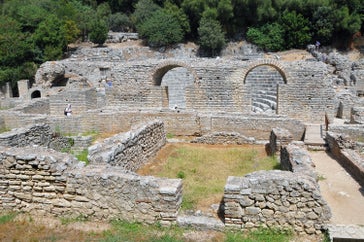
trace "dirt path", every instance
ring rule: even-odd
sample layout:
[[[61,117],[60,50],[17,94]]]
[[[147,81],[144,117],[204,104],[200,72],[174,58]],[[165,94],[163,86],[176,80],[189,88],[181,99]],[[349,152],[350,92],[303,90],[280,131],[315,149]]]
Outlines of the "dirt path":
[[[323,151],[310,152],[310,154],[316,166],[316,170],[320,176],[325,178],[319,181],[321,192],[323,196],[330,206],[332,214],[331,223],[336,224],[357,224],[364,225],[364,188],[359,185],[345,170],[338,162]]]

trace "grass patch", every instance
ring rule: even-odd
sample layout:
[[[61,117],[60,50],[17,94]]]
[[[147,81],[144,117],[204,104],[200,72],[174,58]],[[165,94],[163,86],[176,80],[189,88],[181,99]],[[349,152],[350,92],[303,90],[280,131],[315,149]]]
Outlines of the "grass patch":
[[[4,133],[9,131],[12,130],[6,127],[2,127],[1,129],[0,127],[0,133]]]
[[[151,225],[147,226],[139,223],[131,223],[123,221],[113,221],[112,224],[113,229],[105,232],[104,235],[104,239],[99,240],[103,242],[132,241],[137,241],[160,242],[176,242],[183,241],[183,233],[184,229],[176,227],[168,227],[164,228],[159,225]]]
[[[64,217],[60,218],[61,224],[64,225],[65,225],[78,222],[84,222],[88,221],[88,218],[86,216],[82,215],[78,215],[77,217]]]
[[[86,149],[82,150],[82,151],[75,154],[76,158],[80,161],[86,162],[85,163],[87,166],[89,162],[87,158],[88,154],[88,149]]]
[[[168,139],[174,138],[174,134],[168,133],[166,135],[167,140]]]
[[[276,229],[262,228],[257,229],[257,230],[244,233],[242,232],[227,232],[225,241],[228,242],[237,242],[235,241],[244,242],[267,242],[265,241],[274,242],[289,242],[293,237],[293,233],[289,230]]]
[[[14,213],[9,213],[1,215],[0,216],[0,224],[4,224],[8,222],[13,221],[13,220],[16,216],[18,214]]]
[[[275,157],[270,157],[265,154],[264,146],[218,146],[179,144],[174,146],[165,159],[167,159],[146,172],[150,175],[171,178],[179,178],[183,179],[183,185],[184,189],[183,196],[182,209],[195,209],[220,202],[228,176],[243,176],[248,173],[259,170],[270,170],[278,167],[279,163]]]

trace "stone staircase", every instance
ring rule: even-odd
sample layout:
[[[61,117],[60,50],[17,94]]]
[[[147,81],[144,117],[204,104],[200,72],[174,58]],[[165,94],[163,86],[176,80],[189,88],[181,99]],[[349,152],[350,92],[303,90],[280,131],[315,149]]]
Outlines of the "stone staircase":
[[[255,113],[268,114],[272,114],[276,113],[277,107],[277,89],[278,85],[284,83],[282,76],[276,70],[269,67],[258,67],[250,72],[245,82],[252,85],[252,111]]]
[[[277,98],[275,94],[274,96],[275,91],[271,91],[260,91],[254,94],[253,93],[252,104],[252,108],[253,112],[258,113],[274,113],[277,108]]]
[[[324,125],[318,124],[307,124],[306,123],[305,128],[306,126],[304,138],[304,142],[308,149],[313,150],[326,150],[327,148],[327,144],[325,138],[326,131],[324,131],[323,126]]]

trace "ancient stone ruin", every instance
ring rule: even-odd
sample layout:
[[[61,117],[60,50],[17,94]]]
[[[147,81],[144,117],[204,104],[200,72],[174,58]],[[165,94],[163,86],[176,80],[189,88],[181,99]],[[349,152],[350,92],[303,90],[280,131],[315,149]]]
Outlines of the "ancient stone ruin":
[[[27,80],[18,81],[18,97],[13,97],[10,85],[3,87],[0,115],[0,128],[8,132],[0,133],[0,209],[32,212],[60,216],[84,215],[99,220],[114,218],[149,223],[159,222],[164,225],[176,224],[213,229],[248,229],[263,226],[292,228],[296,233],[313,234],[322,232],[331,216],[330,209],[322,196],[307,148],[329,149],[333,155],[339,157],[357,179],[363,184],[363,172],[364,102],[362,96],[364,92],[363,61],[352,62],[336,52],[322,53],[308,47],[309,58],[292,61],[243,48],[216,59],[198,58],[193,49],[179,47],[171,51],[157,52],[144,47],[131,46],[120,49],[110,48],[79,48],[64,60],[47,62],[41,65],[37,72],[34,84]],[[199,222],[180,212],[183,190],[181,179],[166,179],[137,175],[135,171],[149,161],[166,142],[167,132],[176,136],[193,136],[192,142],[214,144],[265,144],[270,154],[279,156],[283,171],[259,171],[243,177],[228,177],[220,209],[223,216],[221,220]],[[88,166],[70,154],[62,153],[63,149],[88,150]],[[93,145],[87,132],[109,133],[115,135]],[[65,117],[63,110],[67,104],[72,104],[73,114]],[[314,133],[319,135],[319,139],[310,139]]]

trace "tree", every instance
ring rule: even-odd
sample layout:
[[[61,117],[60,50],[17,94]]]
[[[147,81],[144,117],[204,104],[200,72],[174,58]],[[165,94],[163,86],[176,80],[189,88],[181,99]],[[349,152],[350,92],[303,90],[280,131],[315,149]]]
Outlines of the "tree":
[[[138,31],[141,37],[146,39],[148,45],[155,47],[166,46],[180,42],[183,40],[183,30],[176,17],[165,10],[162,9],[155,12],[154,14],[138,27]]]
[[[286,49],[295,48],[305,48],[306,46],[311,40],[310,28],[309,27],[310,22],[306,19],[300,14],[298,14],[294,11],[290,12],[291,11],[285,11],[279,22],[285,32],[285,41],[286,39],[285,47]]]
[[[133,28],[131,21],[127,15],[120,12],[118,12],[111,15],[110,16],[108,20],[108,23],[110,30],[117,32],[121,32],[119,31],[126,32]]]
[[[67,44],[66,37],[66,33],[63,22],[58,19],[55,15],[51,14],[43,21],[39,24],[37,28],[32,37],[36,46],[41,50],[41,56],[39,56],[40,60],[44,62],[44,61],[60,59],[63,55],[63,52],[66,48]]]
[[[154,3],[153,2],[152,0],[141,0],[136,4],[134,13],[132,14],[131,19],[134,25],[135,25],[137,29],[137,31],[140,25],[141,25],[155,13],[156,11],[160,9],[160,7]]]
[[[107,38],[108,31],[108,27],[105,21],[101,20],[97,20],[93,22],[89,37],[91,41],[99,46],[102,46],[105,42]]]
[[[6,82],[10,82],[14,86],[18,80],[26,78],[30,80],[30,77],[34,76],[36,69],[36,65],[32,61],[32,52],[33,46],[29,40],[28,35],[22,32],[21,28],[21,24],[17,21],[9,17],[5,16],[0,16],[0,86],[4,85]]]
[[[184,34],[184,35],[190,32],[191,31],[188,17],[187,16],[183,11],[183,10],[176,5],[168,1],[166,1],[164,7],[164,8],[167,12],[175,17],[178,21],[181,27]]]
[[[247,40],[255,44],[261,48],[266,51],[279,51],[284,49],[285,47],[284,35],[284,31],[282,28],[282,26],[275,22],[275,23],[270,24],[266,24],[258,28],[254,28],[254,27],[248,29],[247,34]]]
[[[333,10],[331,7],[327,7],[323,6],[324,7],[320,7],[314,12],[312,22],[313,24],[314,36],[320,43],[324,45],[328,45],[331,44],[334,31],[334,21]]]
[[[200,25],[198,29],[199,38],[199,42],[201,49],[211,56],[215,56],[218,55],[222,48],[225,46],[226,42],[220,23],[216,20],[209,18],[202,18],[200,22]]]

